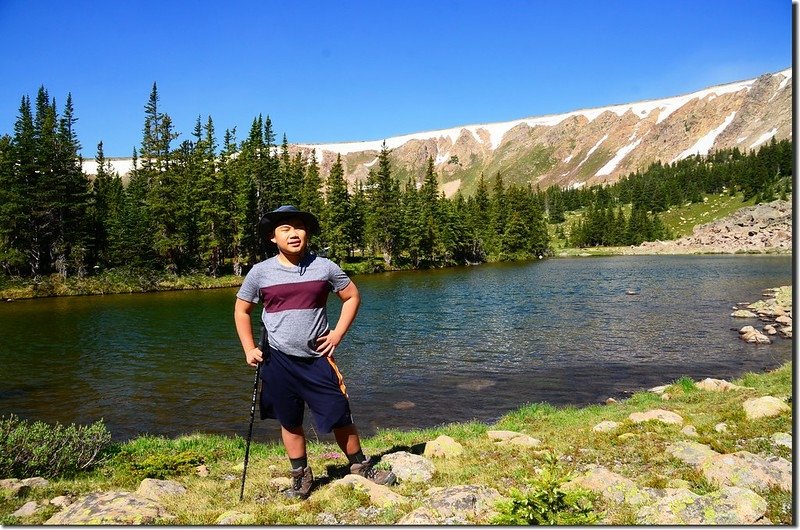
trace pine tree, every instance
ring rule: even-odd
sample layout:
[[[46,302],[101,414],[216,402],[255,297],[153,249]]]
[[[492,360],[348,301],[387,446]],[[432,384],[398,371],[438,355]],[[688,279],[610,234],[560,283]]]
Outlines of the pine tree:
[[[399,199],[400,195],[399,186],[391,171],[390,152],[384,141],[378,160],[378,171],[371,171],[367,180],[368,188],[368,207],[366,221],[366,229],[367,237],[371,244],[382,255],[386,265],[390,267],[399,254],[398,236],[401,223],[399,205]]]
[[[336,161],[331,168],[327,181],[327,201],[322,222],[324,227],[325,239],[329,248],[328,257],[335,262],[341,264],[348,255],[348,250],[352,247],[349,235],[351,231],[352,215],[349,204],[350,200],[346,183],[344,177],[344,170],[341,159],[341,155],[337,155]]]

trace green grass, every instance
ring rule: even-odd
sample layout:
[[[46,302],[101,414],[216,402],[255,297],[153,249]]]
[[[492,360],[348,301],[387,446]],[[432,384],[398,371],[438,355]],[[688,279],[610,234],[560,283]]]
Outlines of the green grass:
[[[371,508],[367,496],[355,490],[322,486],[304,504],[284,499],[271,480],[288,476],[288,464],[281,444],[252,442],[244,503],[238,501],[245,441],[240,437],[197,434],[175,438],[145,436],[115,446],[110,457],[96,471],[82,474],[71,480],[55,479],[45,489],[34,489],[21,499],[0,498],[0,521],[4,524],[41,524],[56,511],[52,508],[21,521],[9,514],[29,500],[42,500],[65,494],[82,495],[94,491],[135,490],[145,470],[163,470],[163,475],[186,485],[190,493],[163,501],[168,512],[177,518],[169,524],[192,525],[212,525],[221,514],[232,509],[251,515],[253,524],[317,524],[318,513],[330,513],[340,522],[351,524],[393,524],[422,503],[422,494],[428,487],[479,484],[489,486],[508,496],[513,489],[527,492],[554,455],[565,473],[577,473],[589,464],[600,464],[634,480],[640,486],[663,488],[677,480],[686,481],[693,492],[703,494],[717,489],[691,468],[665,454],[666,445],[685,438],[679,427],[650,422],[635,424],[626,418],[632,413],[662,407],[680,414],[699,431],[697,441],[722,452],[747,451],[792,459],[791,450],[775,447],[768,441],[773,432],[792,432],[792,415],[747,421],[741,405],[745,399],[763,395],[790,396],[792,391],[792,364],[788,364],[768,373],[747,373],[734,383],[754,389],[715,393],[698,390],[689,378],[680,378],[667,391],[672,399],[663,402],[659,395],[644,391],[612,405],[573,406],[559,407],[544,403],[529,404],[505,415],[494,426],[475,422],[449,424],[434,428],[407,431],[384,430],[362,441],[366,453],[374,455],[397,450],[420,452],[424,443],[446,433],[466,448],[461,458],[435,460],[437,471],[430,483],[422,486],[402,482],[392,489],[410,502],[390,508]],[[309,445],[309,459],[318,478],[342,476],[347,463],[336,444],[312,441]],[[515,430],[543,441],[540,450],[497,445],[485,435],[488,429]],[[762,492],[769,505],[772,522],[792,522],[790,495],[777,490]],[[612,524],[631,524],[634,514],[626,508],[599,501],[593,509],[605,513]],[[591,427],[604,420],[616,421],[621,425],[611,433],[595,433]],[[209,469],[209,477],[198,477],[194,466],[200,462]],[[730,427],[727,433],[717,433],[713,427],[723,421]],[[261,494],[270,501],[260,503]]]
[[[662,220],[667,228],[673,233],[676,239],[684,236],[691,235],[695,226],[708,223],[725,217],[744,207],[755,205],[755,198],[743,202],[741,193],[731,196],[725,192],[717,195],[706,195],[703,202],[686,204],[682,206],[675,206],[661,214]]]
[[[659,214],[665,226],[675,239],[691,235],[695,226],[712,222],[724,218],[742,208],[755,205],[755,197],[743,202],[741,193],[731,196],[727,193],[705,196],[703,202],[695,203],[688,203],[681,206],[674,206],[667,211]],[[558,237],[556,228],[560,226],[567,238],[568,238],[570,227],[583,218],[583,210],[565,213],[565,222],[549,226],[552,247],[557,256],[566,257],[589,256],[606,256],[623,254],[626,247],[601,247],[579,248],[569,247],[567,239]],[[630,216],[631,206],[627,204],[622,207],[626,216]]]

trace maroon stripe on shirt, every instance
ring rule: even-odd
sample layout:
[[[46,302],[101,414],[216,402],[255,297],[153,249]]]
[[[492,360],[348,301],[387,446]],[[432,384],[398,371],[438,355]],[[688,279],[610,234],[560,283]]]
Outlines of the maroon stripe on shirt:
[[[260,288],[265,311],[269,314],[287,310],[310,309],[319,309],[325,307],[330,289],[328,282],[324,280],[311,281],[276,285]]]

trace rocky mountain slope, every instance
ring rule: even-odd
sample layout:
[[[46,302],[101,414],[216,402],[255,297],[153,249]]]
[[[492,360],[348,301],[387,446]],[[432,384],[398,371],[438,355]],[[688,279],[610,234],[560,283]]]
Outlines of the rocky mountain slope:
[[[738,252],[761,253],[781,253],[790,254],[792,250],[792,204],[788,201],[779,201],[743,208],[724,218],[708,223],[696,226],[691,235],[672,241],[647,242],[626,252],[633,254],[678,254],[711,253],[729,254]]]
[[[443,191],[449,196],[460,190],[467,194],[472,192],[481,173],[490,178],[500,171],[508,182],[530,183],[544,187],[554,184],[575,187],[615,181],[633,171],[644,168],[656,161],[668,163],[696,154],[706,154],[713,149],[738,147],[745,152],[774,138],[778,140],[792,137],[792,72],[790,68],[780,72],[709,88],[681,96],[575,111],[563,114],[526,118],[508,122],[472,125],[386,138],[386,145],[391,149],[395,173],[403,179],[412,176],[421,181],[429,157],[433,157]],[[350,182],[364,180],[375,163],[383,140],[337,144],[293,145],[292,150],[315,151],[324,178],[338,155],[342,154],[346,176]],[[113,159],[112,163],[122,176],[130,169],[130,159]],[[95,173],[94,160],[86,160],[84,170],[90,174]]]

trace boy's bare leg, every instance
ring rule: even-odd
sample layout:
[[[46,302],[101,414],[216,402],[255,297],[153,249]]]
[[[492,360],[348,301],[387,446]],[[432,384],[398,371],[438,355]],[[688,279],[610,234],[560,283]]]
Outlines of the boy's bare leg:
[[[288,456],[291,459],[297,459],[306,456],[306,440],[303,428],[302,426],[288,428],[281,426],[281,430],[282,440]]]
[[[333,429],[334,436],[338,445],[346,455],[353,455],[357,453],[361,450],[360,441],[358,433],[355,424],[350,424],[350,425]]]

